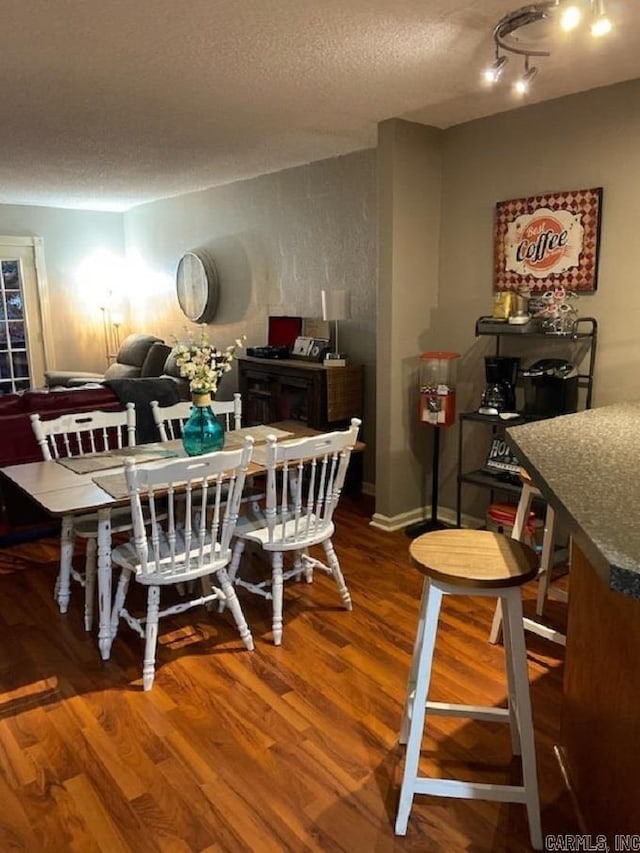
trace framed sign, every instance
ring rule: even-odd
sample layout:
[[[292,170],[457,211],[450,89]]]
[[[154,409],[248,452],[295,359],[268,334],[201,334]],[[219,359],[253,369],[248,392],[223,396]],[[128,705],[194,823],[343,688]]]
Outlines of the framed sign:
[[[539,293],[561,286],[577,294],[596,291],[602,198],[602,187],[553,193],[498,202],[496,206],[494,290]]]

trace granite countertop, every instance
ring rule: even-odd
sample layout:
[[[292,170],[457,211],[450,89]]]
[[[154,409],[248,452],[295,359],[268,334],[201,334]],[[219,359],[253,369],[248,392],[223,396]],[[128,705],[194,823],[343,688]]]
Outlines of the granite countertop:
[[[640,401],[607,406],[509,428],[506,433],[509,443],[541,492],[560,513],[560,517],[595,569],[612,589],[640,600]]]

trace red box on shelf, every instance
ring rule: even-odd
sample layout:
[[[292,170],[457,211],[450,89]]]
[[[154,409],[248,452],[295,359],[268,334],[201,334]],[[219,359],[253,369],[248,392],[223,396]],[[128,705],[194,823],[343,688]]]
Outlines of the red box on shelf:
[[[268,321],[268,345],[276,347],[283,346],[292,347],[295,341],[302,333],[302,317],[278,316],[269,316]]]

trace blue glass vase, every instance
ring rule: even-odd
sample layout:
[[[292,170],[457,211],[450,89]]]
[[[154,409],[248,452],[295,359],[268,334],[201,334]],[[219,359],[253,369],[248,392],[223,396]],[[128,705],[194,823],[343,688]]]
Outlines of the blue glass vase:
[[[211,398],[209,393],[199,394],[194,393],[192,397],[192,409],[189,418],[183,427],[182,440],[185,452],[190,456],[196,456],[216,451],[222,449],[224,445],[224,427],[210,408]]]

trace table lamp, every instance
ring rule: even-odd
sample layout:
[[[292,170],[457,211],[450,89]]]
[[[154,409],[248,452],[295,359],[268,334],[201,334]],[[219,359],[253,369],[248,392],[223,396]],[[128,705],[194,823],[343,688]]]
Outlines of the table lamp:
[[[332,366],[346,366],[346,356],[341,353],[339,349],[338,326],[338,321],[348,319],[350,315],[349,304],[349,292],[346,290],[321,290],[322,316],[322,320],[330,322],[334,322],[334,351],[326,355],[324,361],[325,365]]]

